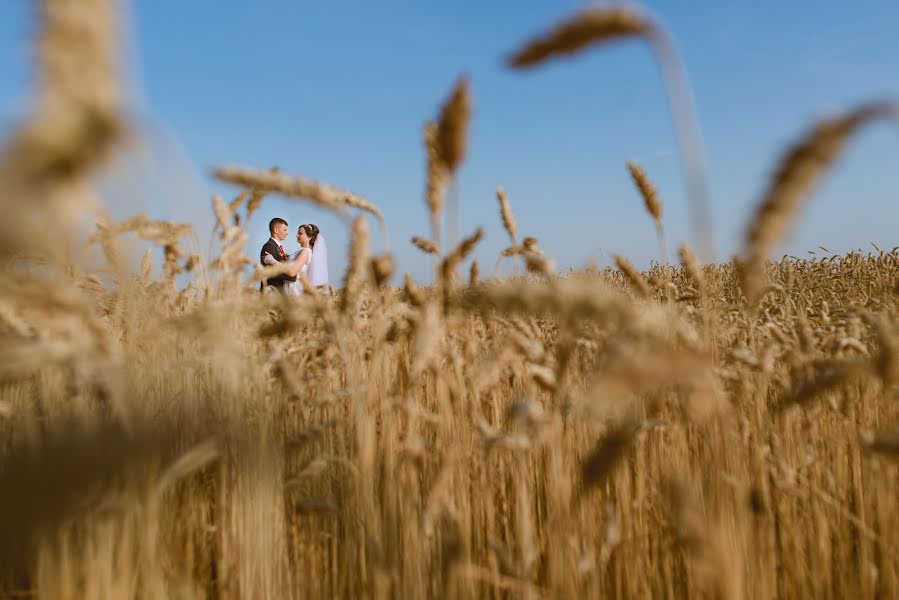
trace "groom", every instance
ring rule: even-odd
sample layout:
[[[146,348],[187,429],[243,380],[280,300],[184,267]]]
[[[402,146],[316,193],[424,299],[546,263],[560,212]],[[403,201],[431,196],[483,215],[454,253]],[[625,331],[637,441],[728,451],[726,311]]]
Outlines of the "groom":
[[[286,238],[288,234],[288,224],[285,220],[276,217],[270,221],[269,226],[271,237],[263,246],[260,253],[260,263],[266,267],[265,258],[266,253],[272,256],[278,262],[284,262],[288,260],[288,256],[284,250],[282,243]],[[283,288],[287,283],[296,281],[296,276],[292,277],[286,274],[282,274],[265,281],[264,285],[272,286],[283,292]],[[262,290],[263,283],[260,287]]]

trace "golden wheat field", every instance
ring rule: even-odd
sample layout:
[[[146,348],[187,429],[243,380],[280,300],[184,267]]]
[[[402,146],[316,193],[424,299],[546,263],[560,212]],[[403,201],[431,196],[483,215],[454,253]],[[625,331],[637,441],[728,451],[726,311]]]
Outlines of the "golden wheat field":
[[[482,237],[481,229],[453,245],[440,241],[448,188],[464,158],[472,92],[462,77],[423,134],[429,181],[421,209],[431,218],[431,236],[404,236],[434,259],[434,281],[427,286],[395,272],[391,254],[372,250],[370,223],[385,224],[379,208],[362,195],[281,171],[222,166],[214,176],[234,185],[234,199],[212,198],[219,250],[207,260],[184,250],[192,226],[138,217],[118,223],[104,217],[91,199],[90,179],[129,134],[117,61],[118,14],[113,0],[42,0],[34,111],[5,142],[0,161],[0,253],[0,596],[12,598],[894,598],[899,596],[899,248],[823,258],[770,260],[815,183],[859,126],[898,114],[893,104],[878,101],[820,123],[785,152],[747,229],[744,252],[730,261],[703,265],[689,247],[641,272],[619,255],[615,267],[558,274],[536,240],[517,230],[514,200],[497,188],[497,220],[483,227],[509,235],[509,247],[496,259],[521,263],[520,276],[484,278],[477,263],[461,268]],[[335,210],[352,232],[348,267],[331,295],[311,287],[298,299],[260,291],[257,283],[280,267],[250,269],[244,224],[272,193]],[[522,67],[622,36],[643,36],[671,69],[665,32],[631,6],[585,11],[522,48],[509,64]],[[705,219],[699,155],[675,66],[670,82],[697,224]],[[632,177],[664,250],[663,206],[647,172],[628,163]],[[72,243],[27,256],[18,251],[36,226],[68,233]],[[119,242],[123,235],[138,236],[148,250],[141,273],[129,272]],[[106,264],[91,271],[78,258],[84,243],[102,249]],[[161,270],[149,249],[162,249]]]

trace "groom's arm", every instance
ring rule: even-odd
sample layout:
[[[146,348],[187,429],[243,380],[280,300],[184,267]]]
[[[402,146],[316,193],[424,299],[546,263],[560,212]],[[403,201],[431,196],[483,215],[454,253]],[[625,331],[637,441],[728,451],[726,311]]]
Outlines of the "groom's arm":
[[[261,255],[261,260],[263,259],[266,252],[272,256],[277,262],[286,262],[287,259],[282,259],[281,256],[280,249],[277,245],[270,241],[269,240],[263,248]]]
[[[263,246],[260,252],[260,263],[263,267],[267,266],[264,259],[266,254],[267,253],[275,258],[279,254],[277,248],[272,249],[273,243],[270,239]],[[276,276],[265,280],[264,284],[271,285],[280,280],[281,276]]]
[[[265,266],[264,258],[266,253],[272,256],[276,261],[281,262],[279,249],[270,239],[263,247],[260,253],[260,262]]]
[[[263,247],[260,256],[260,261],[264,267],[265,265],[264,258],[266,253],[272,256],[277,263],[286,262],[281,259],[280,248],[270,239]],[[286,282],[293,281],[296,279],[286,274],[279,274],[267,280],[267,284],[271,285],[275,282]]]

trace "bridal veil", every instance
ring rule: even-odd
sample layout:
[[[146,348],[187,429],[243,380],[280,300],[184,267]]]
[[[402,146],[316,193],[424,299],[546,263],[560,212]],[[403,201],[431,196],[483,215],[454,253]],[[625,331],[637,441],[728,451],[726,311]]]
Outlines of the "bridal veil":
[[[308,271],[308,275],[310,282],[313,286],[327,285],[329,281],[327,261],[327,248],[325,238],[320,232],[316,238]]]

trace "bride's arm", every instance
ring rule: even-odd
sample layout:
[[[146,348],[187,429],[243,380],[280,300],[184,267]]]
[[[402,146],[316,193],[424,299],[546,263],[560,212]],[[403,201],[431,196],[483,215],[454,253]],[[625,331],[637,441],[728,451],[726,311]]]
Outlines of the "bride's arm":
[[[308,263],[310,259],[310,252],[306,252],[300,251],[299,256],[293,261],[287,264],[289,265],[286,271],[286,274],[292,277],[296,276],[300,271],[304,265]]]

